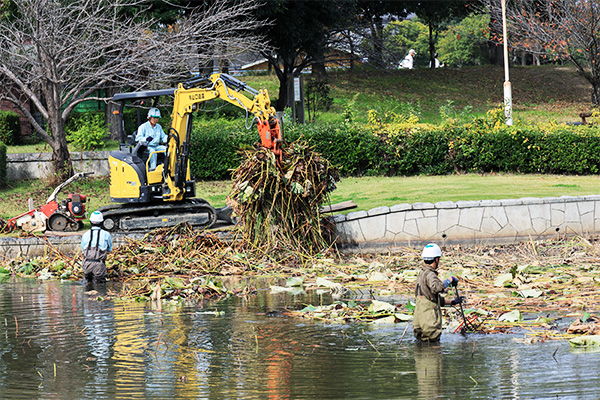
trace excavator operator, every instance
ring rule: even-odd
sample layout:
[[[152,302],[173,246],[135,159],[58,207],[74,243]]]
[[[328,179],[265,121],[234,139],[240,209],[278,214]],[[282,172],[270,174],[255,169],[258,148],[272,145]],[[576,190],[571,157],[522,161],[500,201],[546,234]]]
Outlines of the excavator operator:
[[[147,115],[148,121],[139,126],[135,140],[139,143],[140,142],[147,145],[148,152],[150,155],[149,170],[153,170],[156,169],[157,163],[157,154],[154,152],[161,151],[166,151],[166,147],[160,143],[166,144],[168,138],[158,121],[161,116],[159,109],[154,107],[149,110]]]

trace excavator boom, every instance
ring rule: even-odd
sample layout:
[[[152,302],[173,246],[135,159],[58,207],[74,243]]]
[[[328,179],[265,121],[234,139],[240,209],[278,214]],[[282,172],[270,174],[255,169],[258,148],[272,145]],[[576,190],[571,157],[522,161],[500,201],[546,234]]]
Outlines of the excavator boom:
[[[259,134],[261,141],[261,145],[272,150],[276,156],[281,157],[283,137],[278,121],[275,117],[275,109],[271,105],[267,89],[257,91],[241,81],[227,74],[214,74],[207,77],[201,77],[179,84],[176,90],[172,115],[172,124],[168,134],[169,140],[164,172],[163,198],[168,201],[182,200],[184,193],[183,183],[188,172],[188,161],[191,130],[191,121],[190,117],[200,103],[216,99],[221,99],[243,109],[256,120]],[[250,93],[254,98],[245,96],[242,91]]]

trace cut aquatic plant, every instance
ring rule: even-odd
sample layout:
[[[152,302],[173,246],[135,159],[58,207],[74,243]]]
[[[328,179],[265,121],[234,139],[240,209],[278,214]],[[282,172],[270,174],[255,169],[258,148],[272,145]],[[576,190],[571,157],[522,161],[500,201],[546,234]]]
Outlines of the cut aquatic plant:
[[[271,150],[260,148],[241,151],[243,161],[233,174],[234,187],[230,197],[230,203],[240,220],[242,228],[241,233],[245,242],[262,249],[272,255],[295,253],[299,255],[314,255],[328,248],[332,242],[330,234],[331,225],[323,219],[319,208],[329,200],[328,194],[334,190],[339,179],[338,171],[321,155],[315,152],[305,142],[296,142],[288,145],[283,151],[281,159],[277,158]]]

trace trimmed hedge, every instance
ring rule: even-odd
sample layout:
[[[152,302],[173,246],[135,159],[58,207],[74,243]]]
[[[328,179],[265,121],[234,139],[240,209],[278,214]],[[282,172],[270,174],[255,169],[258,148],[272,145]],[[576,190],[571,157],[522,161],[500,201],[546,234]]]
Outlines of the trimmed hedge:
[[[194,178],[202,180],[217,180],[230,179],[231,175],[230,171],[240,166],[241,159],[237,151],[242,147],[251,146],[260,139],[255,126],[250,130],[245,130],[243,124],[238,121],[233,122],[223,120],[219,121],[195,121],[190,144],[190,163],[191,173]]]
[[[380,175],[385,168],[386,162],[384,152],[385,146],[380,139],[367,130],[363,129],[358,125],[354,124],[330,125],[299,125],[295,124],[285,128],[284,137],[286,141],[291,142],[304,138],[318,152],[324,155],[333,165],[337,166],[341,175],[350,176],[373,175]]]
[[[572,126],[551,124],[518,126],[514,127],[481,121],[464,124],[452,123],[436,125],[405,123],[393,124],[371,128],[356,124],[323,124],[301,125],[291,124],[285,127],[285,139],[289,142],[304,139],[338,168],[343,176],[377,175],[402,176],[425,174],[440,175],[456,172],[486,173],[491,172],[571,174],[596,174],[600,172],[600,128],[593,126]],[[191,147],[192,175],[199,179],[209,180],[230,178],[229,170],[234,168],[241,162],[235,150],[243,146],[249,146],[259,141],[257,129],[245,130],[242,122],[238,121],[205,121],[195,126]]]
[[[14,145],[18,144],[21,132],[20,122],[20,118],[18,114],[14,112],[8,111],[0,111],[0,141],[8,145]]]
[[[4,187],[6,186],[7,178],[7,150],[6,145],[2,142],[0,142],[0,187]]]

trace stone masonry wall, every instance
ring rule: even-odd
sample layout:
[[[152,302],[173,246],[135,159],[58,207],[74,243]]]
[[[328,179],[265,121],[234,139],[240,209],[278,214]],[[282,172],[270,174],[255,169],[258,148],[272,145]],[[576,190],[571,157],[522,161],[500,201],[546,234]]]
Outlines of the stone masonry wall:
[[[56,252],[66,255],[71,256],[81,253],[80,247],[81,239],[84,231],[80,231],[62,236],[55,235],[43,236],[34,236],[26,238],[18,238],[8,237],[0,238],[0,260],[11,259],[19,257],[28,258],[41,257]],[[113,247],[117,248],[127,243],[127,237],[139,240],[143,239],[144,234],[112,234],[113,243]]]
[[[338,232],[338,242],[344,250],[379,251],[403,247],[419,247],[428,242],[435,242],[441,245],[461,244],[467,246],[480,245],[509,244],[527,240],[537,240],[568,235],[593,235],[600,232],[600,194],[580,197],[564,196],[556,198],[530,198],[499,200],[492,200],[402,204],[390,207],[380,207],[365,211],[353,212],[346,215],[336,215],[334,218]]]
[[[44,179],[51,175],[52,167],[52,153],[25,153],[23,154],[7,154],[7,180],[38,179]],[[94,172],[96,176],[103,176],[109,174],[108,157],[109,152],[105,151],[98,151],[96,152],[72,152],[71,155],[75,172]]]

